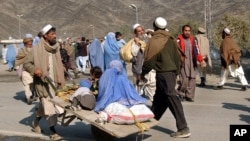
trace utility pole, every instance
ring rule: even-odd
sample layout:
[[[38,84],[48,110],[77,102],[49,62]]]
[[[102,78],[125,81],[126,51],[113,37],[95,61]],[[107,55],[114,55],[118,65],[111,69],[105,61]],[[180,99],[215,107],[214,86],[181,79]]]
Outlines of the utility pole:
[[[204,0],[204,27],[206,31],[207,34],[207,22],[206,24],[207,20],[207,0]]]
[[[22,15],[24,14],[18,14],[17,17],[18,15],[19,23],[19,39],[21,39],[21,32],[20,21],[20,17],[24,16]]]
[[[212,28],[212,20],[211,22],[212,15],[212,11],[211,6],[212,8],[211,0],[209,0],[209,27],[210,25],[209,29],[210,27],[209,31],[210,29],[209,36],[210,46],[213,46],[213,41]]]
[[[209,40],[210,47],[213,46],[213,34],[212,30],[213,32],[212,26],[213,28],[212,23],[212,7],[211,9],[212,5],[211,0],[204,0],[204,10],[205,8],[204,13],[204,25],[206,30],[207,36]]]
[[[135,9],[136,15],[136,23],[138,23],[138,8],[135,4],[131,4],[128,6],[134,9]]]
[[[90,26],[92,27],[92,34],[93,40],[95,38],[94,31],[94,25],[91,24]]]

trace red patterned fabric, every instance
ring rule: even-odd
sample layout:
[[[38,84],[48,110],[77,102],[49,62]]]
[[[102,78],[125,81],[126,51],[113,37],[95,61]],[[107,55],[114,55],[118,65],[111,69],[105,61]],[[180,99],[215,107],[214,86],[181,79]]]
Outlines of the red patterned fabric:
[[[193,36],[191,36],[189,37],[192,48],[192,53],[193,57],[196,56],[197,61],[202,62],[203,60],[203,58],[201,54],[200,53],[200,52],[197,42],[195,41]],[[178,38],[176,39],[180,41],[178,42],[180,47],[183,53],[184,51],[185,53],[185,48],[184,39],[182,35],[180,35],[177,37]]]

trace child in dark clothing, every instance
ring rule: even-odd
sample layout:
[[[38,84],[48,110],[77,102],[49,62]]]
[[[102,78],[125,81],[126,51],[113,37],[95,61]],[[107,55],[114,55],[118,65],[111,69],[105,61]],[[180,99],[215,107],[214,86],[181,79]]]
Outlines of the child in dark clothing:
[[[97,99],[98,91],[99,80],[102,74],[102,71],[100,67],[96,66],[92,68],[90,72],[92,77],[92,84],[90,88],[91,93],[92,93]]]
[[[89,85],[87,81],[88,80],[82,80],[82,86],[72,95],[70,99],[71,103],[71,106],[67,106],[67,108],[69,108],[73,110],[77,110],[84,109],[91,110],[94,108],[96,99],[98,94],[98,90],[99,80],[102,74],[102,71],[100,67],[96,66],[97,67],[93,67],[90,71],[90,73],[92,77],[92,84],[89,89]]]

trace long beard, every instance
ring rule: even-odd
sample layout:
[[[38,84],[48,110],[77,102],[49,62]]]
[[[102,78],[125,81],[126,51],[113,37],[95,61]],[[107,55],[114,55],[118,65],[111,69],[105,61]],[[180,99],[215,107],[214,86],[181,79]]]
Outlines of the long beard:
[[[146,41],[147,40],[147,36],[144,34],[142,35],[138,35],[138,38],[143,41]]]
[[[48,41],[51,46],[55,45],[57,43],[56,39],[53,39]]]

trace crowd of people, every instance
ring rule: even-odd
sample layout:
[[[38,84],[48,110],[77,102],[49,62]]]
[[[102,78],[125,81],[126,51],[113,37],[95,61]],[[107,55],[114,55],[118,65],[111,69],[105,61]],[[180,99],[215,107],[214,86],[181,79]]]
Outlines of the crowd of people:
[[[43,132],[38,123],[42,117],[46,118],[50,127],[51,139],[56,140],[60,138],[55,127],[57,123],[57,116],[63,113],[63,109],[48,101],[55,97],[55,90],[65,86],[67,79],[75,79],[80,77],[78,73],[86,74],[86,67],[91,67],[91,79],[80,80],[80,87],[71,99],[71,104],[68,108],[73,110],[80,109],[84,107],[98,113],[104,110],[107,105],[113,102],[117,102],[128,107],[138,104],[145,104],[146,100],[145,97],[152,101],[152,105],[151,109],[156,120],[160,120],[167,108],[169,108],[176,121],[177,132],[172,133],[170,137],[178,137],[182,138],[192,136],[186,120],[182,104],[182,101],[195,102],[196,75],[198,74],[200,78],[200,87],[206,87],[206,74],[208,69],[211,69],[212,65],[209,48],[209,42],[206,36],[206,30],[199,26],[197,34],[192,35],[192,27],[189,25],[183,25],[181,34],[177,37],[173,37],[167,27],[167,20],[161,17],[157,17],[154,21],[152,26],[153,30],[145,30],[141,24],[135,24],[132,28],[134,37],[127,42],[123,39],[121,32],[108,32],[104,39],[94,39],[90,41],[84,37],[79,38],[74,42],[72,38],[68,38],[64,41],[56,39],[56,28],[49,24],[43,28],[36,38],[28,37],[23,39],[24,47],[18,50],[14,45],[4,45],[2,50],[3,62],[8,64],[8,71],[12,71],[16,69],[24,87],[27,103],[30,104],[38,98],[39,100],[39,107],[36,112],[36,116],[32,124],[32,130],[37,133]],[[230,35],[231,30],[225,27],[222,31],[222,42],[220,47],[221,59],[221,79],[216,88],[222,90],[229,72],[234,77],[238,77],[242,85],[241,91],[246,91],[248,84],[244,74],[240,60],[241,53],[239,48]],[[132,66],[133,80],[128,80],[126,64],[131,62]],[[70,75],[74,72],[74,77]]]

